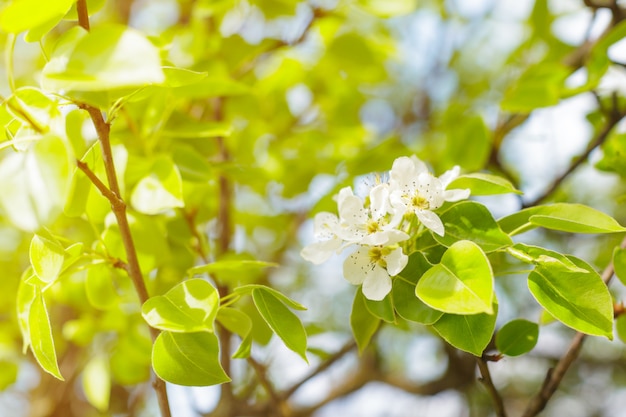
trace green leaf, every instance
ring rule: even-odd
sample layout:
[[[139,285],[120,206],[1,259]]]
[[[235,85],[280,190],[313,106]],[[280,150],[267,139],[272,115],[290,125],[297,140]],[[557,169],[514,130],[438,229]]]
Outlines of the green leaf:
[[[445,236],[440,236],[434,233],[434,238],[443,245],[449,247],[455,242],[465,240],[470,240],[478,245],[486,252],[491,252],[513,244],[511,238],[505,233],[500,228],[487,208],[479,203],[471,201],[464,201],[454,205],[440,215],[445,227]]]
[[[528,69],[505,93],[504,98],[501,104],[501,109],[512,112],[527,113],[537,108],[557,105],[561,97],[565,79],[570,75],[571,70],[564,65],[553,62],[543,62]]]
[[[434,324],[444,314],[442,311],[436,310],[428,306],[415,295],[415,284],[412,284],[402,279],[396,278],[393,282],[393,287],[392,291],[395,309],[399,316],[406,320],[412,321],[427,325]]]
[[[573,233],[613,233],[626,231],[615,219],[604,213],[590,207],[579,204],[573,204],[560,203],[551,205],[543,206],[534,214],[529,217],[530,223],[536,226],[541,226],[550,229]]]
[[[219,296],[216,289],[208,282],[202,279],[190,279],[175,286],[163,296],[153,296],[142,305],[142,315],[148,324],[153,327],[171,332],[182,332],[186,333],[203,331],[212,332],[214,322],[219,304]]]
[[[496,175],[481,173],[474,173],[459,176],[448,185],[447,189],[470,189],[471,195],[476,196],[486,195],[507,194],[509,193],[522,194],[522,192],[516,189],[508,180]]]
[[[71,173],[75,165],[75,160],[70,151],[62,139],[54,135],[49,134],[38,139],[24,152],[6,154],[0,162],[0,204],[5,214],[14,226],[26,231],[35,231],[53,222],[62,211],[65,204],[70,185]]]
[[[494,297],[494,278],[488,259],[478,245],[469,241],[459,241],[454,244],[444,253],[440,264],[435,265],[424,274],[417,284],[415,294],[426,304],[435,309],[452,314],[473,314],[482,313],[493,314],[492,305]]]
[[[114,273],[107,264],[95,264],[90,267],[87,272],[85,282],[85,286],[87,297],[91,305],[98,309],[106,310],[111,308],[118,304],[119,298],[114,282]]]
[[[102,355],[97,355],[89,360],[84,369],[82,375],[82,384],[85,395],[89,403],[101,412],[104,413],[108,410],[111,391],[111,379],[108,356]]]
[[[389,323],[395,323],[394,304],[391,293],[388,293],[383,300],[378,301],[370,300],[365,297],[365,303],[366,307],[374,316],[379,318]]]
[[[150,174],[139,181],[133,190],[131,196],[131,205],[138,211],[142,213],[151,215],[163,213],[168,210],[184,206],[182,191],[182,178],[177,168],[171,160],[165,156],[156,160],[153,165]]]
[[[0,27],[3,31],[11,33],[19,33],[37,26],[52,20],[60,21],[76,0],[57,0],[53,1],[31,0],[14,0],[0,13]]]
[[[573,271],[561,262],[555,262],[539,263],[529,275],[528,280],[528,286],[532,294],[541,306],[557,319],[569,327],[586,334],[602,336],[612,339],[613,335],[613,302],[608,289],[597,272],[585,262],[572,256],[565,257],[576,266],[586,272]],[[557,255],[552,258],[557,260]]]
[[[60,372],[57,361],[55,348],[48,314],[42,292],[38,287],[35,287],[35,297],[30,307],[28,325],[30,340],[30,346],[35,358],[44,371],[63,381],[64,379]]]
[[[65,252],[63,247],[57,242],[37,234],[35,234],[30,242],[29,255],[31,264],[36,275],[43,281],[47,283],[51,283],[57,279],[62,269],[65,258]]]
[[[289,349],[301,356],[304,360],[308,362],[306,355],[307,337],[305,330],[299,318],[287,308],[280,298],[276,296],[275,292],[270,291],[266,288],[259,287],[252,290],[252,296],[254,303],[260,314],[268,325],[279,337]]]
[[[165,66],[162,68],[165,76],[165,81],[164,85],[172,88],[184,86],[196,83],[206,78],[208,74],[207,72],[198,72],[182,68]]]
[[[393,294],[393,303],[396,311],[403,319],[428,325],[432,324],[438,320],[443,314],[443,312],[433,309],[421,301],[415,294],[415,288],[417,283],[424,273],[433,266],[421,252],[413,252],[409,257],[407,265],[393,281],[392,296]]]
[[[511,321],[506,324],[497,332],[495,341],[497,349],[503,354],[509,356],[518,356],[526,353],[532,350],[535,346],[537,342],[539,333],[539,327],[536,323],[521,319],[517,319]]]
[[[30,277],[35,276],[31,269],[27,269],[21,278],[18,288],[16,300],[17,314],[17,319],[23,341],[22,350],[25,355],[30,343],[29,319],[31,306],[37,296],[37,286],[30,282]]]
[[[613,255],[613,263],[615,275],[616,275],[623,285],[626,285],[626,249],[620,248],[615,248]]]
[[[185,386],[207,386],[225,383],[231,380],[220,365],[218,339],[214,334],[206,332],[190,333],[180,333],[162,332],[155,341],[152,353],[152,362],[155,373],[162,379],[168,382]]]
[[[60,40],[51,57],[42,72],[42,85],[44,89],[52,91],[84,91],[94,92],[125,88],[137,88],[148,85],[162,83],[165,79],[161,66],[159,51],[141,32],[122,25],[99,25],[88,33],[80,35],[76,33],[65,34]]]
[[[503,231],[512,236],[532,229],[536,227],[544,227],[549,229],[573,233],[613,233],[626,231],[614,218],[602,212],[581,204],[559,203],[549,205],[537,206],[522,210],[509,216],[499,219],[498,222]]]
[[[18,365],[15,361],[0,359],[0,368],[2,371],[0,374],[0,393],[6,389],[16,382],[17,380],[19,369]]]
[[[258,284],[251,284],[247,285],[241,286],[235,289],[233,293],[241,295],[252,293],[256,289],[261,289],[265,291],[269,292],[280,301],[285,304],[289,307],[296,310],[307,310],[307,308],[301,304],[295,301],[276,290],[267,286]]]
[[[250,356],[250,354],[252,343],[252,336],[251,332],[252,328],[252,321],[248,315],[241,311],[233,308],[223,307],[218,310],[217,321],[229,331],[240,336],[242,341],[238,349],[232,356],[234,358],[244,359]]]
[[[381,320],[370,313],[365,304],[365,298],[361,291],[356,291],[351,313],[350,320],[352,331],[360,353],[362,353],[369,344],[373,336],[376,332],[380,324]]]
[[[459,349],[470,353],[476,356],[481,356],[491,340],[495,327],[498,307],[496,303],[493,307],[494,314],[457,315],[451,314],[445,314],[432,326],[440,336],[453,346]]]
[[[14,92],[6,101],[8,110],[25,125],[36,130],[38,132],[48,132],[53,124],[52,121],[61,114],[58,107],[58,103],[49,97],[39,89],[32,87],[21,87]]]

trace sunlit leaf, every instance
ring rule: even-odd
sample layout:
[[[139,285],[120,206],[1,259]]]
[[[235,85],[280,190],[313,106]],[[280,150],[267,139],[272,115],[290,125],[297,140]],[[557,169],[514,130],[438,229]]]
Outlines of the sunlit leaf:
[[[165,331],[161,333],[154,343],[152,354],[152,362],[155,373],[165,381],[179,385],[188,386],[207,386],[225,383],[231,381],[224,371],[220,363],[218,338],[213,334],[208,332],[188,333],[173,333]]]
[[[30,339],[30,346],[35,358],[39,364],[46,372],[63,381],[64,379],[59,370],[49,317],[45,302],[41,290],[35,286],[35,296],[30,308],[28,324]]]
[[[259,312],[268,325],[287,347],[299,355],[308,362],[306,355],[307,337],[305,330],[299,318],[287,308],[283,302],[272,292],[264,288],[256,288],[252,290],[252,297]]]
[[[111,379],[109,365],[109,361],[107,357],[103,355],[99,355],[90,359],[88,363],[86,364],[82,374],[82,384],[85,395],[90,404],[100,411],[105,413],[108,409],[111,392]]]
[[[484,313],[491,314],[494,295],[494,278],[488,259],[477,245],[469,241],[459,241],[451,246],[442,257],[441,262],[426,271],[417,284],[415,294],[426,304],[435,309],[452,314],[471,314]]]
[[[186,333],[203,331],[212,332],[215,318],[219,304],[219,296],[216,289],[208,282],[202,279],[190,279],[179,284],[162,296],[153,296],[144,303],[142,309],[143,318],[153,327],[172,332],[182,332]]]
[[[177,168],[170,159],[165,157],[157,159],[153,165],[150,174],[140,180],[133,190],[131,197],[131,203],[136,210],[145,214],[158,214],[176,208],[183,207],[184,203],[182,197],[182,179]]]
[[[249,316],[241,311],[233,308],[223,307],[218,310],[217,321],[229,331],[240,336],[242,340],[241,344],[232,356],[234,358],[246,358],[250,356],[252,341],[252,336],[251,332],[252,328],[252,322]]]
[[[516,189],[508,180],[496,175],[481,173],[473,173],[459,176],[448,185],[447,189],[470,189],[472,196],[489,195],[514,193],[515,194],[522,194],[522,192]]]
[[[352,331],[360,353],[362,353],[369,344],[373,336],[376,332],[381,322],[381,320],[370,313],[365,304],[365,298],[360,290],[356,292],[350,317],[350,322]]]
[[[464,315],[444,314],[433,326],[437,333],[449,343],[453,346],[459,349],[470,353],[476,356],[481,356],[491,339],[495,328],[498,306],[494,303],[493,308],[494,314],[484,314]]]
[[[76,0],[58,0],[52,1],[30,0],[13,0],[7,7],[3,9],[0,15],[0,26],[4,32],[18,33],[35,27],[52,20],[57,22],[61,20]]]
[[[57,242],[36,234],[32,238],[29,250],[29,255],[31,264],[36,275],[44,282],[49,283],[57,279],[62,269],[65,258],[65,252],[63,247]]]

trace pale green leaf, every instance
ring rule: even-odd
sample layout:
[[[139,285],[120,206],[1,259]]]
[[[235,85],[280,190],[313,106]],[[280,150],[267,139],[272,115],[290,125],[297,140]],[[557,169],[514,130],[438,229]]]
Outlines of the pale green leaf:
[[[184,206],[182,194],[182,179],[177,168],[169,158],[163,157],[156,160],[153,165],[150,174],[141,179],[132,191],[131,198],[131,204],[139,212],[152,215],[162,213],[168,210]]]
[[[470,353],[476,356],[481,356],[491,340],[495,328],[498,305],[494,303],[493,308],[494,314],[457,315],[451,314],[445,314],[432,326],[440,336],[453,346],[459,349]]]
[[[76,34],[72,34],[70,39],[63,38],[59,41],[61,46],[56,48],[42,73],[42,85],[44,89],[54,91],[103,91],[124,88],[136,88],[153,84],[161,84],[165,79],[161,66],[159,51],[145,36],[138,31],[121,25],[99,25],[88,33],[77,37]]]
[[[558,203],[551,205],[543,206],[529,218],[531,224],[555,230],[574,233],[610,233],[626,231],[626,229],[610,216],[593,208],[580,204],[574,204]]]
[[[216,289],[207,281],[202,279],[190,279],[177,285],[162,296],[153,296],[142,305],[142,314],[144,318],[152,327],[172,332],[185,332],[183,333],[206,331],[213,332],[213,325],[219,304],[219,296]]]
[[[376,332],[381,322],[381,320],[370,313],[365,304],[365,298],[361,291],[356,291],[351,313],[350,318],[350,322],[352,331],[360,353],[362,353],[369,344],[373,336]]]
[[[95,264],[88,269],[86,274],[85,287],[87,297],[92,306],[98,309],[106,310],[111,308],[118,304],[119,298],[114,282],[114,274],[107,264]]]
[[[562,262],[539,263],[529,275],[528,280],[528,286],[532,294],[542,307],[564,324],[576,330],[586,334],[602,336],[612,339],[613,335],[613,302],[608,289],[597,272],[590,266],[583,261],[572,256],[566,256],[570,261],[585,272],[575,271],[564,266]]]
[[[97,355],[89,360],[84,369],[82,375],[82,384],[85,396],[90,404],[103,413],[108,410],[111,391],[111,378],[109,366],[109,361],[107,357],[103,355]]]
[[[210,386],[230,382],[230,378],[224,371],[220,363],[218,338],[213,334],[208,332],[188,333],[180,333],[162,332],[154,343],[152,354],[152,362],[155,373],[162,379],[173,384],[188,386]]]
[[[64,248],[57,242],[49,239],[35,233],[31,241],[29,249],[29,255],[31,264],[36,275],[43,281],[47,283],[51,283],[57,279],[63,267],[65,256]]]
[[[219,323],[232,333],[236,334],[241,337],[242,341],[240,345],[232,357],[243,359],[250,356],[252,341],[252,336],[251,332],[252,328],[252,321],[248,315],[241,311],[233,308],[223,307],[218,310],[217,318],[216,318]]]
[[[51,20],[60,21],[76,0],[56,0],[52,1],[32,0],[13,0],[7,7],[3,9],[0,15],[0,26],[4,32],[17,33],[36,27]]]
[[[626,249],[620,248],[615,248],[613,255],[613,262],[614,270],[616,277],[620,280],[623,285],[626,285]]]
[[[497,349],[503,354],[509,356],[518,356],[526,353],[532,350],[535,346],[537,342],[539,333],[539,326],[535,323],[522,319],[518,319],[510,321],[506,324],[497,332],[495,341]]]
[[[35,358],[44,371],[63,381],[64,379],[60,372],[57,361],[56,353],[48,314],[42,292],[38,287],[35,287],[35,296],[30,308],[28,323],[29,334],[30,338],[30,346]]]
[[[516,189],[511,182],[499,176],[483,173],[473,173],[459,176],[448,185],[447,189],[470,189],[472,196],[490,195],[514,193],[515,194],[522,194],[522,192]]]
[[[305,330],[299,318],[287,308],[277,296],[266,288],[259,287],[252,290],[252,297],[259,312],[268,325],[289,349],[301,356],[304,360],[308,362],[306,355],[307,337]]]
[[[37,296],[37,289],[35,285],[29,281],[29,277],[35,275],[30,267],[23,275],[20,280],[17,293],[16,301],[17,319],[23,341],[22,348],[23,353],[25,353],[30,345],[29,319],[31,306]]]
[[[464,201],[454,205],[440,215],[440,217],[445,227],[445,233],[443,237],[433,233],[435,240],[444,245],[450,247],[454,242],[465,240],[470,240],[478,245],[486,252],[491,252],[513,244],[511,238],[505,233],[500,228],[487,208],[481,204],[473,201]]]
[[[271,293],[271,294],[289,307],[296,310],[306,310],[307,308],[301,304],[297,302],[286,296],[280,292],[270,287],[258,284],[251,284],[247,285],[241,286],[235,289],[234,293],[241,295],[252,293],[253,290],[258,289],[262,289]]]
[[[491,314],[494,295],[494,278],[488,259],[478,245],[469,241],[459,241],[452,245],[444,254],[440,263],[425,272],[417,284],[415,294],[426,304],[435,309],[452,314],[471,314],[484,313]]]

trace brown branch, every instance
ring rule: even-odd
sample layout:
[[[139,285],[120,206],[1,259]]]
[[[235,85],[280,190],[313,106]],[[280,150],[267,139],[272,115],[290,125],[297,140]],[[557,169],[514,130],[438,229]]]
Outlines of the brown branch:
[[[612,130],[622,119],[626,114],[624,113],[618,113],[616,109],[613,109],[610,113],[606,124],[602,130],[591,140],[586,149],[582,154],[575,158],[565,172],[558,176],[542,194],[536,198],[523,204],[524,208],[535,206],[541,203],[550,197],[567,178],[581,165],[587,160],[592,151],[603,144],[607,139]]]
[[[553,369],[549,370],[541,390],[531,399],[522,417],[533,417],[538,415],[545,407],[547,403],[558,388],[565,374],[571,365],[578,357],[586,336],[584,333],[577,333],[574,337],[565,355],[561,358]],[[612,260],[604,270],[601,276],[603,281],[608,285],[614,273],[614,268]],[[626,248],[626,236],[622,241],[620,245],[622,249]]]
[[[100,110],[87,104],[81,104],[79,107],[87,111],[94,125],[100,143],[108,187],[103,184],[96,175],[89,170],[86,164],[78,164],[79,167],[110,202],[112,210],[116,219],[127,259],[127,272],[132,281],[141,304],[145,303],[149,297],[139,264],[136,250],[126,212],[127,207],[121,195],[120,189],[110,142],[110,125],[104,118]],[[162,417],[171,417],[171,415],[165,382],[155,375],[153,383]],[[80,26],[89,31],[89,19],[86,0],[78,0],[77,7]],[[160,332],[152,327],[148,327],[153,341],[157,338]]]
[[[488,365],[486,361],[483,357],[475,358],[482,377],[481,381],[486,388],[492,399],[494,406],[497,417],[506,417],[506,412],[501,395],[498,391],[493,382]]]
[[[300,387],[313,378],[323,372],[348,353],[354,350],[356,346],[356,342],[352,340],[347,343],[338,351],[318,365],[318,366],[297,382],[295,383],[281,394],[281,399],[286,399],[292,396]]]

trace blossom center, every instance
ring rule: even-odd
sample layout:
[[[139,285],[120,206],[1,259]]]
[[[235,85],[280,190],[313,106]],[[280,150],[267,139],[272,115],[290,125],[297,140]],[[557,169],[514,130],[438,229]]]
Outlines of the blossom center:
[[[410,201],[412,207],[423,210],[427,210],[430,208],[430,204],[427,198],[418,193],[416,193],[411,197]]]
[[[369,249],[368,254],[371,264],[377,264],[385,269],[387,266],[387,261],[383,258],[390,253],[389,249],[381,247],[376,246]]]
[[[376,221],[372,219],[370,219],[366,224],[365,228],[368,234],[371,234],[377,232],[381,230],[381,225]]]

